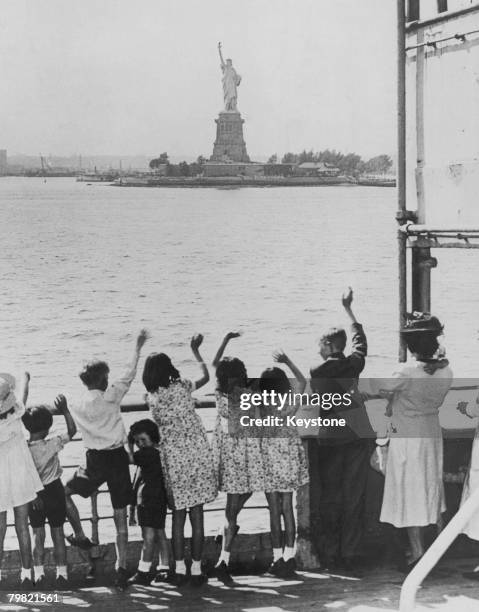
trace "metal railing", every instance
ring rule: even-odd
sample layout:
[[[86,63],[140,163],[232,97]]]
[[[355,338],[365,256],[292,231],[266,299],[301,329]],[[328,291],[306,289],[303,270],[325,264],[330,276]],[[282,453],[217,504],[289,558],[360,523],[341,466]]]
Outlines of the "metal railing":
[[[98,544],[99,540],[99,525],[101,520],[113,520],[113,515],[103,515],[99,514],[98,505],[98,496],[110,494],[108,488],[101,488],[90,497],[91,503],[91,514],[88,516],[80,516],[82,522],[91,522],[91,539],[93,543]],[[146,404],[132,403],[123,405],[121,408],[122,413],[149,412]],[[196,400],[196,408],[199,410],[212,409],[216,407],[215,401],[207,399]],[[214,501],[206,505],[204,509],[204,513],[221,512],[225,510],[224,506],[210,507],[216,502]],[[243,511],[264,510],[268,508],[267,504],[261,505],[245,505]],[[62,469],[76,469],[79,464],[62,464]],[[81,436],[75,436],[70,443],[78,443],[82,442]],[[6,527],[10,529],[14,527],[14,522],[8,522]],[[211,434],[214,430],[208,429],[205,433]],[[167,514],[171,514],[170,509]]]

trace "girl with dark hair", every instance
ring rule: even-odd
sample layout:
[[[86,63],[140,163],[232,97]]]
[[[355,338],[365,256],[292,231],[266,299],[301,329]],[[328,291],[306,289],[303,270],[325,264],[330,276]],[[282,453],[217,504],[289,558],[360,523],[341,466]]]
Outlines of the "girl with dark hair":
[[[270,435],[261,438],[261,446],[264,468],[265,491],[270,513],[270,526],[273,551],[273,562],[269,571],[274,574],[286,578],[294,577],[296,566],[294,556],[296,530],[293,506],[293,492],[310,480],[303,444],[295,426],[287,426],[286,421],[288,416],[295,414],[300,404],[291,403],[281,408],[281,405],[262,407],[262,416],[277,416],[283,419],[283,425],[276,428],[271,428]],[[306,386],[306,378],[283,351],[278,351],[272,355],[275,362],[285,364],[291,371],[296,380],[296,384],[294,390],[284,370],[278,367],[268,368],[261,375],[259,382],[259,390],[285,395],[291,392],[302,394]],[[283,548],[282,541],[281,517],[283,517],[285,532]]]
[[[194,356],[202,370],[202,376],[195,382],[183,379],[166,354],[151,354],[146,360],[143,375],[143,382],[148,392],[147,401],[153,419],[158,426],[160,434],[159,449],[169,504],[172,509],[172,538],[175,561],[175,572],[174,581],[177,586],[182,586],[186,581],[186,568],[184,558],[184,527],[188,509],[192,529],[191,552],[192,557],[191,574],[191,585],[200,586],[206,581],[206,576],[202,573],[201,562],[204,540],[203,504],[213,501],[217,495],[217,487],[212,455],[204,426],[196,411],[194,399],[191,394],[209,381],[209,372],[198,350],[204,338],[200,333],[193,337],[190,344]]]
[[[233,583],[228,567],[233,540],[238,530],[237,516],[254,491],[264,491],[264,474],[260,438],[252,434],[248,435],[240,426],[239,418],[247,413],[241,409],[241,399],[250,394],[246,369],[244,363],[238,358],[223,358],[224,350],[231,339],[239,337],[239,332],[230,332],[225,336],[212,365],[216,368],[217,387],[216,392],[217,420],[213,436],[213,448],[218,474],[218,485],[220,491],[227,493],[227,498],[225,512],[226,522],[222,539],[222,550],[214,572],[216,577],[227,585]]]
[[[380,380],[380,395],[390,398],[390,441],[386,465],[384,493],[380,520],[400,528],[407,528],[410,550],[404,569],[408,572],[417,563],[424,553],[423,528],[430,524],[436,524],[440,530],[442,523],[442,514],[445,510],[443,479],[443,447],[442,432],[439,420],[439,410],[452,384],[452,372],[439,345],[438,338],[442,333],[443,328],[438,319],[426,313],[413,313],[402,331],[403,337],[416,363],[406,366],[390,380]]]

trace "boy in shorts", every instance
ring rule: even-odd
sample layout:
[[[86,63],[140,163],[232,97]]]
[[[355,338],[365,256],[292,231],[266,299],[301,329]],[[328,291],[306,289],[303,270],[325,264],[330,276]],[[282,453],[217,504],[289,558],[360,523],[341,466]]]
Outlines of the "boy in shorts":
[[[30,433],[28,445],[35,465],[43,485],[44,489],[38,493],[37,499],[29,503],[29,518],[35,539],[33,553],[35,586],[39,589],[45,589],[46,583],[44,568],[45,544],[45,523],[48,519],[54,548],[54,553],[56,565],[56,579],[55,588],[59,591],[68,587],[67,562],[64,531],[63,526],[66,519],[66,508],[65,491],[61,479],[62,471],[58,454],[63,448],[66,443],[70,442],[76,432],[76,426],[69,412],[65,398],[60,395],[55,399],[55,408],[64,416],[67,427],[67,433],[59,435],[47,437],[53,422],[52,413],[49,408],[43,405],[39,405],[28,408],[22,418],[25,427]]]
[[[121,413],[121,402],[128,391],[135,377],[141,350],[149,336],[146,330],[141,330],[136,340],[134,356],[132,362],[121,379],[109,385],[109,366],[103,361],[93,361],[88,363],[79,375],[87,390],[81,402],[72,408],[73,417],[81,433],[86,450],[86,466],[79,469],[66,485],[67,505],[67,515],[75,534],[67,538],[70,543],[86,550],[93,545],[83,531],[78,510],[71,497],[74,493],[86,498],[90,497],[103,483],[107,483],[111,499],[117,536],[116,540],[117,558],[117,574],[116,585],[121,591],[128,587],[128,576],[126,568],[128,539],[127,508],[131,500],[132,491],[129,467],[129,457],[125,447],[127,436]]]

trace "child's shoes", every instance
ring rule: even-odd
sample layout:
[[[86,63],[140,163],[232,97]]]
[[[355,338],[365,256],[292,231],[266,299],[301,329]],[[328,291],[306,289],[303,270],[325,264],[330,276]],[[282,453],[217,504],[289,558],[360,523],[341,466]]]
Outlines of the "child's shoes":
[[[63,591],[71,589],[68,580],[63,576],[61,575],[56,578],[55,583],[55,590],[59,591]]]
[[[285,562],[282,556],[278,559],[272,563],[267,572],[276,576],[281,577],[284,571]]]
[[[93,544],[89,538],[85,536],[84,538],[77,537],[73,534],[66,537],[66,539],[70,544],[71,546],[75,546],[83,550],[88,550],[92,548]]]
[[[198,575],[191,575],[190,578],[190,585],[197,588],[202,587],[202,586],[207,584],[208,580],[207,576],[203,573]]]
[[[20,589],[23,591],[27,591],[27,592],[35,590],[34,589],[34,585],[33,581],[29,578],[24,578],[20,583]]]
[[[36,590],[40,591],[44,591],[48,590],[48,586],[46,577],[45,575],[41,575],[38,579],[35,579],[34,585]]]
[[[134,584],[144,586],[149,586],[151,583],[151,577],[150,573],[146,572],[143,572],[138,570],[133,577],[129,580],[129,584]]]
[[[119,567],[116,574],[115,586],[121,591],[123,591],[127,590],[128,586],[128,574],[127,570],[121,567]]]

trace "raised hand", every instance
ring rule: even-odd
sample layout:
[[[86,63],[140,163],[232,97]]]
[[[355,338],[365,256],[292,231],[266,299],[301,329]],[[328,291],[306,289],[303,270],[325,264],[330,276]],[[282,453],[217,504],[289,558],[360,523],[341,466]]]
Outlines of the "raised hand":
[[[288,364],[290,360],[289,359],[282,349],[278,350],[273,352],[273,360],[278,363]]]
[[[37,497],[30,503],[32,503],[32,507],[35,511],[39,511],[43,510],[44,506],[42,499],[37,495]]]
[[[141,329],[137,337],[136,344],[137,350],[140,351],[146,342],[150,337],[150,335],[147,329],[143,328],[144,329]]]
[[[24,373],[24,378],[27,383],[30,382],[31,378],[30,372],[26,371]]]
[[[190,343],[190,346],[193,351],[196,351],[201,345],[204,339],[202,334],[199,333],[192,336]]]
[[[456,409],[457,410],[462,414],[465,416],[469,416],[467,412],[467,410],[468,402],[460,401],[457,406]]]
[[[226,337],[228,341],[232,339],[240,337],[242,334],[242,332],[237,331],[235,332],[228,332],[226,335]]]
[[[348,287],[348,290],[344,293],[343,294],[342,299],[342,303],[343,307],[347,309],[351,308],[351,305],[353,301],[353,291],[351,287]]]
[[[60,414],[63,414],[68,411],[68,408],[67,401],[64,395],[60,394],[59,394],[54,401],[54,405],[57,410]]]

